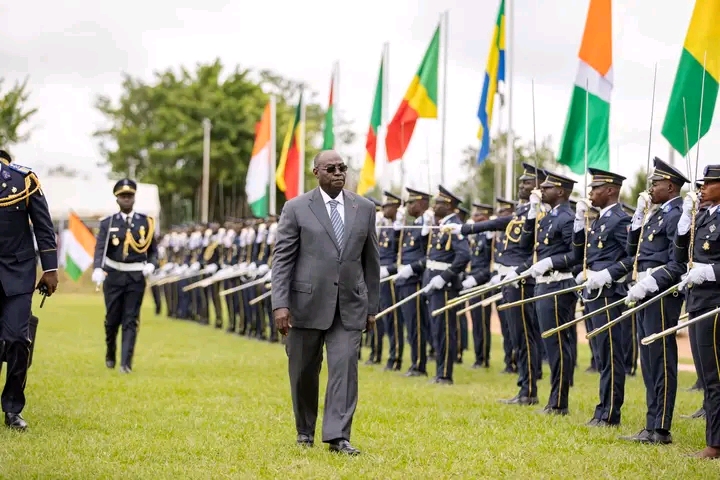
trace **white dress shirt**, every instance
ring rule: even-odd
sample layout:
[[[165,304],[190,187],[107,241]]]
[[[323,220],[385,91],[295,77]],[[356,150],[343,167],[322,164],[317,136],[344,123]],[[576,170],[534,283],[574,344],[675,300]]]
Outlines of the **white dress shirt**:
[[[329,203],[332,200],[338,201],[337,210],[344,225],[345,224],[344,211],[344,198],[342,190],[335,199],[333,199],[321,188],[319,188],[329,217],[331,218],[331,207]]]
[[[123,222],[128,223],[128,217],[132,220],[134,216],[134,211],[129,212],[131,213],[126,214],[122,212],[120,212],[121,217],[123,221]]]

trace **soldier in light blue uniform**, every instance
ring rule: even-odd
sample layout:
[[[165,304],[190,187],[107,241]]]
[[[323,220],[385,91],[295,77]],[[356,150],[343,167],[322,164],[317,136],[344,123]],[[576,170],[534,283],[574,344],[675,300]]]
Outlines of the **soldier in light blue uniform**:
[[[396,267],[399,249],[400,236],[402,235],[402,225],[392,225],[405,217],[403,212],[398,213],[402,202],[400,197],[385,190],[382,208],[382,214],[385,225],[381,226],[378,235],[378,244],[381,268],[381,279],[389,276],[390,268]],[[387,334],[389,342],[389,354],[385,371],[400,371],[402,367],[402,360],[404,348],[404,322],[401,309],[397,308],[384,318],[384,329]],[[388,281],[381,284],[380,295],[381,310],[397,303],[396,287],[394,282]],[[383,342],[381,336],[379,342]]]
[[[432,312],[443,307],[457,296],[462,287],[462,275],[470,259],[470,253],[467,238],[462,235],[433,229],[430,233],[424,280],[425,289],[428,300],[428,311]],[[457,357],[457,330],[456,307],[435,316],[431,316],[431,330],[436,356],[437,371],[433,383],[449,385],[453,384],[453,367]],[[453,224],[462,225],[456,211],[461,200],[441,185],[438,194],[435,198],[434,213],[436,223],[441,227]]]
[[[403,229],[399,239],[400,249],[396,268],[388,268],[390,275],[398,274],[395,280],[396,292],[398,302],[420,291],[428,246],[429,228],[422,229],[417,227],[429,226],[432,221],[432,212],[429,208],[430,195],[416,189],[406,188],[408,194],[405,204],[407,215],[415,218],[412,224],[415,229]],[[427,307],[424,299],[420,294],[415,299],[400,306],[407,330],[407,338],[411,354],[411,365],[405,376],[426,376],[427,350],[426,346],[429,335],[429,323]],[[405,219],[398,219],[401,227]]]

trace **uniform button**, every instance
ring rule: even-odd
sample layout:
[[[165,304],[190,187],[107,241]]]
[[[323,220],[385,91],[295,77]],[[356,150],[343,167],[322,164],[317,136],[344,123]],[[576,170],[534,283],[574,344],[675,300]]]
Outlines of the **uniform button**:
[[[338,282],[334,282],[334,285],[337,286],[338,284]]]

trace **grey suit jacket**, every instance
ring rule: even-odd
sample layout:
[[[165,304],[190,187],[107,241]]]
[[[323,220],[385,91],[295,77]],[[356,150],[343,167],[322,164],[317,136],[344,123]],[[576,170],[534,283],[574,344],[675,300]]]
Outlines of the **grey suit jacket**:
[[[368,315],[377,315],[380,289],[380,267],[377,237],[375,227],[375,205],[370,201],[352,192],[344,190],[344,245],[341,250],[336,239],[327,210],[318,187],[285,203],[278,224],[272,263],[272,309],[289,308],[292,327],[326,330],[332,325],[338,301],[341,320],[345,328],[351,330],[364,330]]]

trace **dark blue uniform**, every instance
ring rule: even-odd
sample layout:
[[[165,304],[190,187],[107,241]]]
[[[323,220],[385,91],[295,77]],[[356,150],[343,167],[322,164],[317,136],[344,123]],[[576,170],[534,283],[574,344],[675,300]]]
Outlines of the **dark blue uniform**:
[[[535,309],[530,303],[504,310],[517,354],[515,360],[517,365],[519,394],[514,398],[519,399],[523,398],[524,403],[537,403],[537,382],[541,367],[541,360],[538,347],[540,335],[535,315]],[[529,205],[525,204],[517,207],[513,215],[471,224],[467,224],[462,227],[463,235],[488,231],[500,231],[504,232],[495,263],[498,273],[504,276],[510,271],[511,267],[518,267],[524,264],[531,255],[532,245],[521,245],[522,229],[525,223]],[[502,288],[503,301],[509,303],[532,297],[534,289],[534,279],[527,278],[516,287],[509,285]]]
[[[424,281],[426,285],[436,276],[441,276],[445,283],[443,289],[432,289],[427,295],[429,312],[439,309],[458,296],[458,292],[462,289],[461,283],[462,275],[470,259],[469,243],[465,236],[442,232],[435,230],[430,233],[428,241],[428,253]],[[457,334],[456,307],[448,310],[436,316],[430,316],[431,332],[435,353],[437,369],[435,380],[445,383],[453,381],[453,365],[457,356]],[[461,224],[460,219],[455,213],[441,220],[440,225],[455,224]]]
[[[121,366],[131,370],[139,322],[139,318],[146,285],[146,281],[143,270],[145,264],[151,263],[157,267],[157,249],[154,240],[155,223],[153,218],[139,213],[132,213],[126,216],[119,212],[101,220],[94,257],[94,268],[104,270],[107,274],[103,283],[103,290],[106,310],[105,323],[106,345],[106,362],[114,367],[116,356],[116,346],[118,331],[122,326]],[[131,181],[133,194],[136,185]]]
[[[474,367],[489,367],[491,344],[491,323],[492,305],[472,308],[471,314],[475,360]],[[470,269],[467,275],[473,277],[477,285],[483,285],[491,279],[492,247],[493,240],[482,233],[469,236],[470,260]],[[468,301],[472,305],[479,303],[492,294],[487,294]]]
[[[582,261],[586,248],[587,254],[586,263],[587,269],[596,272],[607,269],[613,281],[611,285],[606,285],[599,290],[584,291],[584,295],[592,300],[586,302],[587,308],[591,312],[624,298],[627,292],[626,281],[632,270],[632,258],[627,255],[626,249],[630,218],[623,210],[620,204],[615,204],[608,209],[601,210],[599,216],[591,223],[590,231],[586,233],[584,228],[574,233],[573,242],[576,257]],[[590,423],[594,425],[619,425],[621,420],[621,408],[624,402],[625,372],[625,354],[623,332],[620,324],[596,336],[595,346],[600,377],[599,395],[600,399]],[[610,183],[620,188],[624,177],[594,169],[589,169],[593,177],[592,187]],[[622,314],[623,308],[617,307],[600,313],[592,317],[591,323],[592,330],[598,328]]]
[[[556,206],[547,214],[537,221],[537,239],[535,233],[536,219],[526,219],[521,241],[522,246],[535,245],[536,254],[518,268],[519,272],[525,271],[535,263],[549,258],[553,265],[541,276],[537,277],[534,294],[538,296],[568,288],[576,285],[571,269],[577,262],[572,246],[574,215],[571,205],[567,202]],[[544,412],[567,414],[569,391],[572,381],[574,364],[571,331],[563,330],[543,341],[549,360],[551,375],[551,390]],[[574,317],[577,300],[575,293],[566,293],[534,302],[537,317],[541,331],[550,330],[571,321]],[[547,182],[568,183],[566,179],[547,171]],[[571,190],[574,182],[570,180],[570,185],[564,187]]]
[[[56,238],[48,206],[37,177],[28,168],[13,164],[7,164],[3,159],[0,164],[0,353],[4,352],[4,358],[7,363],[7,375],[2,397],[2,410],[7,414],[20,414],[25,406],[25,387],[31,347],[30,324],[32,296],[37,284],[37,259],[33,239],[34,234],[37,243],[40,260],[43,271],[57,271]]]
[[[678,197],[651,213],[643,228],[631,229],[628,240],[628,255],[636,258],[638,281],[651,274],[657,283],[658,291],[645,297],[649,299],[678,283],[686,270],[685,264],[675,261],[672,251],[678,223],[682,214],[682,199]],[[641,369],[646,390],[647,411],[645,428],[649,433],[658,430],[666,434],[671,428],[677,390],[678,354],[677,342],[675,336],[671,335],[649,345],[640,345],[640,355]],[[685,296],[676,294],[667,296],[657,302],[651,304],[637,313],[638,340],[677,325]]]
[[[389,354],[386,366],[386,370],[401,370],[404,347],[404,321],[402,309],[397,308],[384,318],[384,328],[389,340]],[[378,246],[380,258],[380,265],[388,268],[388,273],[397,263],[400,241],[404,231],[396,230],[392,228],[382,228],[378,236]],[[380,297],[381,309],[384,309],[398,302],[395,282],[388,281],[381,284]],[[382,336],[380,331],[374,341],[377,349],[376,361],[381,359],[382,343]]]
[[[691,320],[720,306],[720,299],[718,285],[720,281],[720,207],[714,205],[700,211],[696,216],[694,236],[694,244],[691,245],[691,230],[683,234],[678,230],[675,240],[674,257],[677,262],[689,262],[691,250],[693,266],[704,265],[711,265],[716,281],[708,281],[688,287],[686,295],[686,310]],[[720,448],[720,369],[718,361],[720,354],[720,314],[689,326],[689,335],[695,361],[700,368],[698,374],[704,394],[703,406],[706,414],[706,446]],[[717,183],[720,179],[720,165],[710,165],[705,168],[704,183]]]

